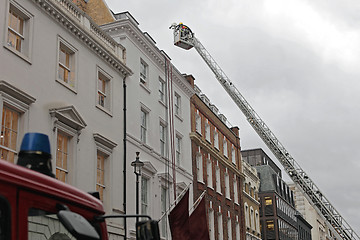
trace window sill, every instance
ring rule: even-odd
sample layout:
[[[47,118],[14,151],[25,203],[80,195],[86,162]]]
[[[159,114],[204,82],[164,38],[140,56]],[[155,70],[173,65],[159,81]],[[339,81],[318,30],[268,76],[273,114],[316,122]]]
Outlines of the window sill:
[[[140,82],[139,85],[146,91],[147,91],[150,95],[151,91],[144,83]]]
[[[205,184],[204,181],[200,180],[197,180],[198,183]]]
[[[56,83],[57,82],[71,91],[75,94],[77,94],[77,92],[75,88],[70,86],[70,85],[59,79],[56,79]]]
[[[212,190],[213,190],[215,189],[211,186],[208,186],[206,187]]]
[[[217,191],[215,192],[221,196],[224,195],[220,192]]]
[[[180,115],[176,114],[175,115],[182,123],[183,121],[183,119]]]
[[[27,62],[27,63],[31,65],[32,63],[30,59],[31,58],[27,56],[13,48],[6,45],[4,45],[4,49],[5,48],[22,59]]]
[[[96,106],[97,108],[105,113],[111,117],[113,117],[112,112],[108,109],[102,106],[97,104]]]
[[[158,100],[160,104],[164,106],[166,109],[167,107],[166,103],[160,100]]]

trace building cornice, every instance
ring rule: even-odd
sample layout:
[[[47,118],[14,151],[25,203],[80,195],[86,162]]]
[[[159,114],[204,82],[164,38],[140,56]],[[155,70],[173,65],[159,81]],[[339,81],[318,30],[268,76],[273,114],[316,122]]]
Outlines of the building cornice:
[[[155,44],[155,41],[147,33],[143,33],[139,28],[134,20],[128,18],[120,19],[115,22],[105,24],[101,26],[102,30],[112,36],[127,37],[129,38],[156,64],[158,68],[163,70],[165,76],[165,69],[169,67],[168,64],[170,64],[172,68],[172,72],[173,80],[184,92],[189,98],[195,94],[195,90],[191,86],[190,84],[174,65],[171,64],[170,58],[164,51],[159,49]]]
[[[32,0],[35,4],[71,33],[112,67],[125,76],[132,75],[131,69],[126,66],[126,55],[125,48],[114,40],[99,28],[96,23],[81,10],[69,0]]]

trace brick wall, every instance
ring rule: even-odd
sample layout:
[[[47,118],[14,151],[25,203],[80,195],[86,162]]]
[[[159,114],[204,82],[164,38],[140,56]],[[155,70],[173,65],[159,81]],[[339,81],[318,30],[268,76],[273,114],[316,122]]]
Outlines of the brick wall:
[[[88,0],[87,4],[84,0],[73,0],[74,3],[82,10],[88,15],[91,17],[94,22],[98,25],[102,25],[106,23],[114,22],[114,19],[110,11],[107,6],[104,2],[103,0]]]

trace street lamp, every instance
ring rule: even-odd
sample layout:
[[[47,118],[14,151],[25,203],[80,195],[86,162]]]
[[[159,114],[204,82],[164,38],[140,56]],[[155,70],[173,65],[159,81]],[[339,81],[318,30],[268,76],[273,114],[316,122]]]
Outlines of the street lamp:
[[[132,166],[134,167],[134,172],[136,176],[136,215],[140,214],[139,213],[139,176],[141,176],[141,169],[144,165],[144,164],[141,160],[140,162],[139,156],[140,152],[136,152],[136,157],[135,161],[132,162],[131,165]],[[136,218],[136,222],[138,222],[139,218],[137,216]]]

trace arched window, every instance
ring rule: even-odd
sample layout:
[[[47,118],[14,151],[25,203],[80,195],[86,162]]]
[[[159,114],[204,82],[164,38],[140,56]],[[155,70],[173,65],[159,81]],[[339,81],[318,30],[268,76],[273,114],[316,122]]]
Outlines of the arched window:
[[[250,228],[253,230],[255,230],[255,222],[254,211],[253,207],[250,207],[250,225],[251,223]]]
[[[247,203],[246,202],[244,206],[245,214],[245,224],[247,228],[250,228],[250,224],[249,213],[249,208]]]

